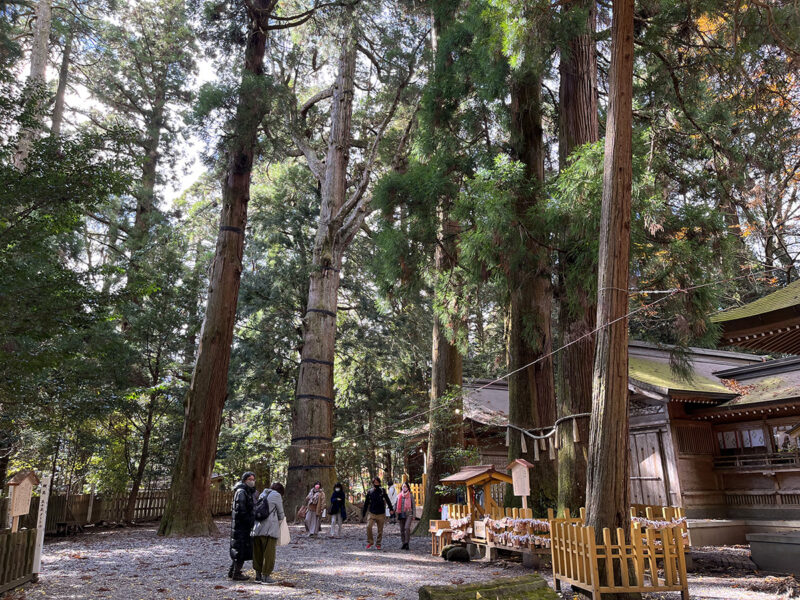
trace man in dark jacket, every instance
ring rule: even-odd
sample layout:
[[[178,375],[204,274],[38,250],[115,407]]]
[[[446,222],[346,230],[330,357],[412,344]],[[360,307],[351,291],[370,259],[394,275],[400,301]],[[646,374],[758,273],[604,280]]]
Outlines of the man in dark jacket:
[[[377,539],[375,545],[376,549],[381,549],[382,538],[386,515],[386,509],[389,508],[390,514],[395,514],[390,500],[385,489],[381,487],[381,483],[380,478],[376,477],[372,479],[373,487],[366,495],[362,512],[362,518],[369,512],[369,517],[367,525],[367,549],[373,548],[373,524],[377,524]]]
[[[253,559],[253,551],[251,533],[255,520],[254,512],[256,491],[255,484],[255,473],[248,471],[243,474],[240,482],[235,486],[232,510],[232,519],[230,553],[232,563],[228,573],[228,577],[235,580],[247,580],[250,578],[242,574],[243,562]]]

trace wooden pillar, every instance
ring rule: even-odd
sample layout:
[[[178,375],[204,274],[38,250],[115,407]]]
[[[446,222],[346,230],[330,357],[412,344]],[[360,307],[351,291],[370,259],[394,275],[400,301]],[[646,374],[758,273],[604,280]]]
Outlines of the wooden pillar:
[[[86,521],[87,524],[91,524],[92,520],[93,507],[94,503],[95,496],[96,484],[93,483],[91,487],[89,500],[88,505]]]
[[[32,571],[36,580],[38,580],[38,574],[41,568],[41,557],[46,526],[47,512],[50,490],[51,480],[51,476],[44,476],[41,483],[39,506],[37,520],[37,530]]]

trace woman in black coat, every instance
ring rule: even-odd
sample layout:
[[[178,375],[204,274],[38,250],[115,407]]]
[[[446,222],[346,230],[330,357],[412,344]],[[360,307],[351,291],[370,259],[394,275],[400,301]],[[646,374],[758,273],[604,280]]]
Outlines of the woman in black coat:
[[[256,491],[255,484],[255,473],[247,471],[243,474],[241,480],[234,489],[234,496],[232,510],[232,519],[230,553],[232,563],[228,573],[228,577],[237,580],[246,580],[250,578],[242,574],[243,563],[248,560],[252,560],[253,554],[252,540],[250,533],[255,522],[254,512]]]

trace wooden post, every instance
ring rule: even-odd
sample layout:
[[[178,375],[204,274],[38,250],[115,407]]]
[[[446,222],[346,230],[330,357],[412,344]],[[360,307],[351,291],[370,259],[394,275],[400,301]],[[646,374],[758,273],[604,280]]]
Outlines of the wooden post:
[[[86,520],[87,525],[92,523],[92,515],[96,486],[97,485],[93,483],[91,487]]]
[[[12,510],[14,495],[14,487],[10,485],[8,489],[9,497],[8,495],[7,514],[7,527],[14,531],[15,531],[13,526],[14,522],[14,518],[12,515]]]
[[[527,496],[523,496],[522,499],[522,506],[524,510],[527,510],[528,508],[528,504],[527,500],[528,500]]]
[[[37,529],[35,549],[32,571],[34,575],[34,580],[38,580],[38,576],[41,566],[41,557],[46,526],[47,510],[49,498],[51,480],[51,476],[45,476],[42,480],[40,490],[40,494],[39,507],[37,521]]]

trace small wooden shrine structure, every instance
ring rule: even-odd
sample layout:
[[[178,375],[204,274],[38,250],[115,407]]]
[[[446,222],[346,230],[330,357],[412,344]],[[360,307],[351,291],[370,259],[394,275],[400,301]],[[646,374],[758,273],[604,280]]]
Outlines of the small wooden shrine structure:
[[[457,473],[441,479],[441,484],[452,485],[465,485],[467,489],[466,497],[467,513],[474,522],[476,517],[481,518],[500,508],[491,497],[491,486],[500,483],[513,484],[512,477],[495,469],[493,465],[466,466]],[[479,489],[482,493],[482,502],[476,501]]]

